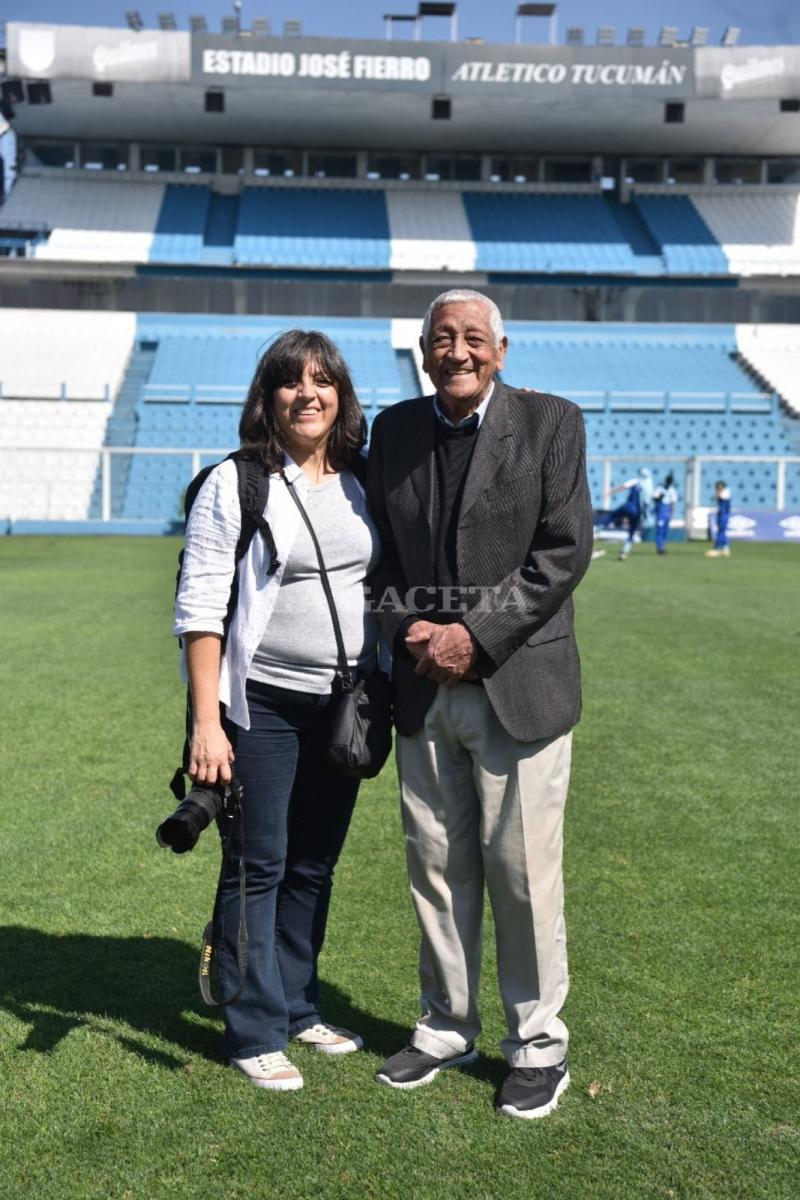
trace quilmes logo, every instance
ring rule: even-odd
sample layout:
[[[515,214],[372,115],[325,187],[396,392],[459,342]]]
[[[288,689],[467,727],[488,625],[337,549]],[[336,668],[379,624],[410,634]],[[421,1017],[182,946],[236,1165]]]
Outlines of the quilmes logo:
[[[800,515],[793,515],[783,519],[779,523],[780,528],[784,531],[784,537],[791,538],[800,538]]]
[[[22,65],[32,76],[44,76],[55,62],[56,44],[55,31],[51,29],[25,28],[18,31],[18,52]]]
[[[154,41],[135,41],[126,40],[116,45],[101,45],[96,47],[93,53],[93,63],[98,74],[103,74],[108,71],[134,69],[145,63],[151,63],[157,60],[159,55],[158,43]]]
[[[754,537],[757,524],[755,519],[742,515],[733,515],[730,519],[728,527],[728,532],[731,536],[740,537]]]
[[[761,58],[749,57],[745,63],[730,63],[723,66],[720,76],[723,91],[730,91],[737,88],[755,85],[765,80],[776,78],[784,74],[786,69],[784,59],[781,55],[770,58]]]

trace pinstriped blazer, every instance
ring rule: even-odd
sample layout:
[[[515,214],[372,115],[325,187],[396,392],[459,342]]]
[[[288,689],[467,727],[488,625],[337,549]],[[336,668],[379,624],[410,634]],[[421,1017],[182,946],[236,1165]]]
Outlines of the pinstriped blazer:
[[[503,726],[518,741],[535,741],[567,732],[579,719],[581,704],[579,659],[574,635],[572,593],[590,563],[592,544],[592,513],[586,476],[584,423],[578,407],[555,395],[517,391],[498,382],[480,427],[464,487],[457,528],[456,556],[459,587],[469,589],[463,620],[480,646],[478,666],[490,703]],[[381,412],[373,424],[367,475],[367,498],[384,545],[381,560],[370,581],[384,635],[391,646],[403,622],[416,612],[414,590],[434,587],[435,415],[431,396],[404,401]],[[397,732],[408,736],[420,728],[438,685],[415,675],[413,657],[395,646],[394,683]]]

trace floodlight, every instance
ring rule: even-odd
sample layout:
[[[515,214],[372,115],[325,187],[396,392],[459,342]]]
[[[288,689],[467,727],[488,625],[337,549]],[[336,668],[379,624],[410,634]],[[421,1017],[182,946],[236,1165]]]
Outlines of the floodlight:
[[[285,19],[283,25],[283,37],[302,37],[302,22],[297,19]]]
[[[177,25],[175,17],[173,13],[158,13],[158,21],[159,29],[163,31],[173,31],[177,30]]]
[[[189,17],[190,31],[195,34],[203,34],[208,33],[208,24],[205,16],[201,15],[194,15]]]
[[[609,26],[597,27],[596,38],[596,45],[601,46],[613,46],[615,43],[615,27]]]
[[[518,45],[522,40],[521,31],[523,17],[538,17],[547,18],[549,30],[548,37],[549,44],[555,45],[557,33],[556,3],[519,3],[517,7],[515,17],[515,40]]]
[[[418,16],[437,16],[452,17],[456,8],[456,4],[452,2],[420,2],[418,6]]]
[[[419,17],[414,14],[385,13],[383,18],[385,23],[386,35],[386,40],[392,40],[393,26],[395,22],[410,23],[414,24],[415,28],[415,38],[417,38]]]
[[[728,26],[725,30],[721,43],[722,47],[732,47],[737,45],[741,31],[740,27]]]
[[[706,27],[693,27],[690,36],[690,45],[696,47],[701,47],[707,44],[709,29]]]
[[[251,19],[251,31],[254,37],[269,37],[271,32],[271,26],[269,18],[259,17]]]
[[[584,46],[584,27],[569,27],[566,31],[566,44],[569,46]]]
[[[221,19],[221,32],[224,34],[236,34],[238,31],[237,21],[236,17],[224,16]]]
[[[629,27],[626,41],[628,46],[633,47],[641,47],[645,45],[645,29],[642,27]]]
[[[141,31],[144,27],[144,23],[138,10],[126,10],[125,17],[128,25],[131,30],[137,32]]]
[[[658,45],[662,47],[672,47],[677,44],[679,31],[677,27],[662,27],[659,34]]]

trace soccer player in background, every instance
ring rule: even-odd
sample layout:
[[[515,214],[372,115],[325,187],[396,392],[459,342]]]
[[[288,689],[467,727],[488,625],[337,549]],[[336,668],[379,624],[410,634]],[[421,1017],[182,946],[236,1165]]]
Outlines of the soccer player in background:
[[[714,547],[706,551],[706,557],[730,557],[730,549],[727,532],[731,510],[731,490],[723,480],[717,480],[715,487],[715,493],[717,501],[716,528]]]
[[[674,485],[674,477],[670,472],[661,484],[656,487],[653,493],[653,498],[655,506],[655,542],[657,554],[667,554],[665,547],[674,506],[677,501],[677,491]]]
[[[634,536],[639,530],[646,518],[653,494],[652,479],[649,469],[640,467],[638,475],[611,489],[611,495],[627,490],[627,496],[622,504],[607,514],[603,524],[604,529],[627,522],[628,534],[618,557],[620,561],[625,561],[629,554],[633,544]]]

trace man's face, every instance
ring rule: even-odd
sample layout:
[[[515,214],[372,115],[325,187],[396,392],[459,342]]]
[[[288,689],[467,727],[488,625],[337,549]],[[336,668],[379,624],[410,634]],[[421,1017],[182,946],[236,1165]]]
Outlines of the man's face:
[[[489,308],[478,300],[443,305],[434,314],[426,342],[420,341],[423,357],[423,366],[445,407],[460,415],[464,415],[478,406],[490,388],[495,372],[502,368],[508,344],[505,336],[498,345],[491,328]]]

